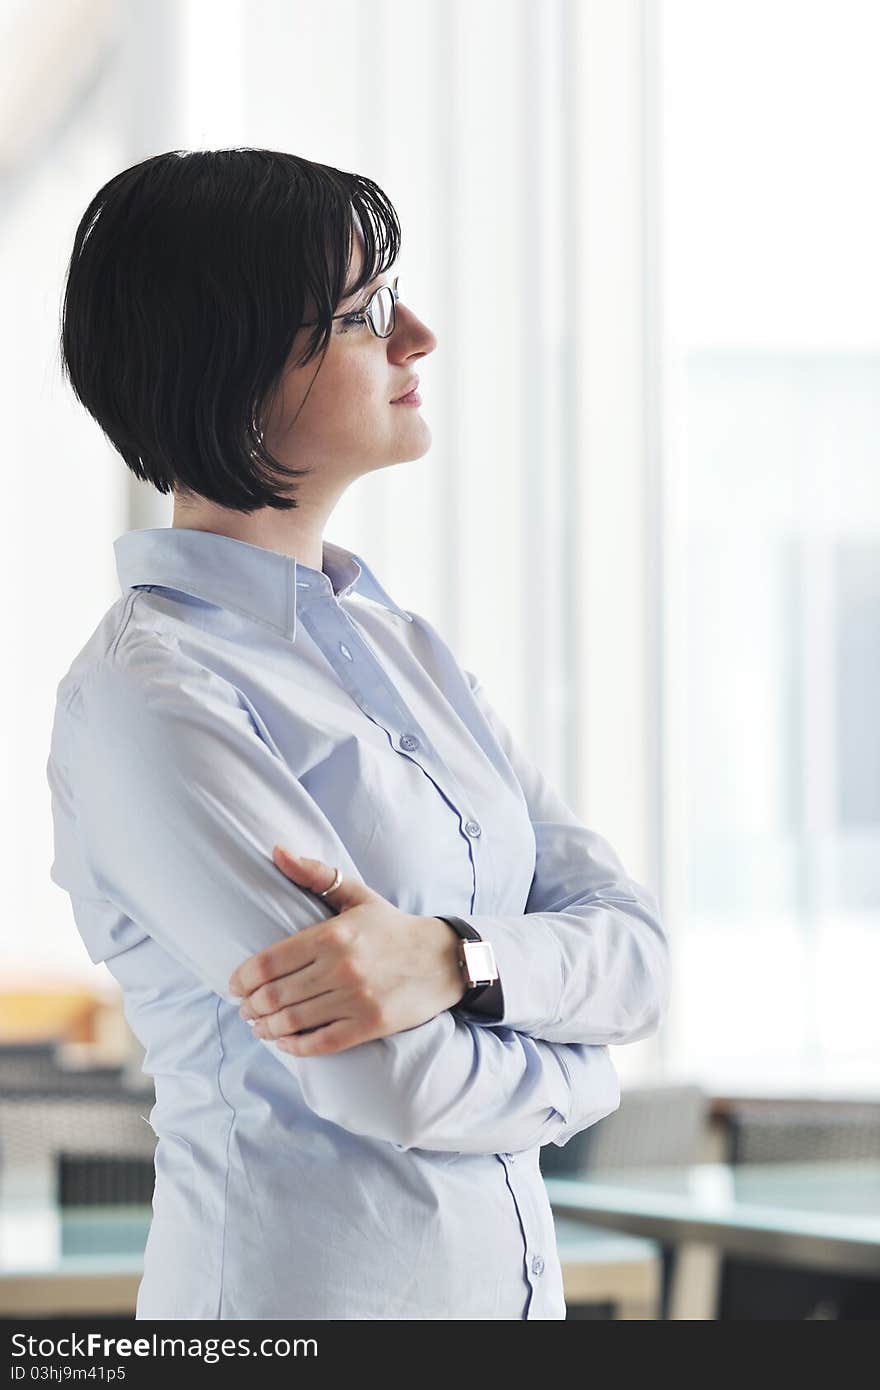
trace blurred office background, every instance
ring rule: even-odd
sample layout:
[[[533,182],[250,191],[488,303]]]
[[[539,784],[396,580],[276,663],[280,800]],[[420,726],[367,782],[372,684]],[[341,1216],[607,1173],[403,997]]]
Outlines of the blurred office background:
[[[0,796],[6,906],[0,942],[0,1155],[52,1152],[54,1195],[92,1190],[140,1203],[150,1129],[121,1119],[151,1104],[113,977],[87,959],[66,896],[49,881],[53,836],[45,769],[57,682],[118,592],[111,541],[126,529],[171,524],[171,501],[136,481],[60,379],[59,303],[75,227],[90,197],[115,172],[164,149],[253,145],[280,148],[373,177],[401,215],[405,295],[439,338],[422,371],[423,412],[434,434],[428,456],[363,478],[341,501],[326,536],[364,554],[399,602],[430,617],[576,812],[614,845],[630,872],[657,893],[673,948],[670,1016],[655,1037],[613,1051],[625,1091],[622,1109],[566,1150],[559,1181],[610,1168],[700,1165],[730,1187],[740,1163],[856,1164],[852,1193],[880,1197],[880,1019],[874,998],[880,963],[880,286],[880,192],[873,176],[880,10],[872,0],[256,0],[0,0],[0,384],[7,441],[0,573],[6,598]],[[586,1248],[570,1216],[572,1308],[630,1307],[643,1316],[761,1316],[735,1300],[697,1305],[673,1285],[673,1236],[618,1220],[623,1245]],[[134,1166],[115,1178],[60,1176],[101,1106],[111,1106],[102,1152]],[[858,1280],[880,1272],[880,1235],[848,1265],[813,1246],[803,1268]],[[601,1298],[593,1273],[627,1261],[652,1272],[629,1301]],[[790,1302],[786,1316],[850,1316],[839,1283]],[[771,1211],[829,1199],[777,1174]],[[0,1255],[13,1270],[22,1233],[9,1227]],[[698,1249],[676,1266],[708,1286]],[[31,1128],[21,1101],[29,1096],[52,1116]]]

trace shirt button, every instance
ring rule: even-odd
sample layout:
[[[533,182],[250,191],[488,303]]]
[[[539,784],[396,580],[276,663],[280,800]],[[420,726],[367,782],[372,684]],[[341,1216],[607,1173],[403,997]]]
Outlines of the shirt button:
[[[340,650],[345,657],[349,660],[353,660],[353,658],[350,651],[344,643],[340,642],[339,645]]]
[[[415,736],[411,734],[405,734],[400,737],[399,742],[400,747],[409,751],[419,748],[420,744],[420,740]]]
[[[532,1258],[531,1267],[532,1271],[536,1276],[540,1276],[544,1270],[544,1259],[539,1255],[537,1255]]]
[[[465,830],[468,835],[475,838],[481,836],[481,826],[476,821],[470,820],[465,824]]]

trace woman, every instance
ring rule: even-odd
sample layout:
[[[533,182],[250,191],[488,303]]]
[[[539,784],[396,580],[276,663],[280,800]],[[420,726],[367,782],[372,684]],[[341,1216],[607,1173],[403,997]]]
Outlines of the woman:
[[[175,498],[172,527],[126,532],[114,542],[121,592],[60,683],[48,770],[55,824],[53,880],[68,891],[88,954],[113,972],[155,1084],[156,1184],[137,1318],[564,1319],[565,1309],[553,1221],[539,1166],[540,1145],[560,1144],[617,1108],[621,1094],[607,1046],[636,1040],[658,1027],[666,992],[666,942],[655,899],[629,877],[608,842],[580,823],[514,742],[481,688],[426,618],[396,605],[363,558],[322,538],[326,522],[347,485],[370,470],[423,457],[432,439],[411,388],[437,339],[399,294],[399,220],[373,181],[281,152],[235,149],[159,154],[111,178],[82,216],[68,270],[62,326],[63,365],[75,393],[137,476]]]

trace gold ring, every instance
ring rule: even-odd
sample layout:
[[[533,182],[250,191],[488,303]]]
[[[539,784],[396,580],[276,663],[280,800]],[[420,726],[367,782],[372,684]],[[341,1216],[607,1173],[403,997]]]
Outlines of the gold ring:
[[[335,880],[327,889],[320,891],[318,895],[323,897],[339,888],[342,882],[342,876],[338,866],[335,869]]]

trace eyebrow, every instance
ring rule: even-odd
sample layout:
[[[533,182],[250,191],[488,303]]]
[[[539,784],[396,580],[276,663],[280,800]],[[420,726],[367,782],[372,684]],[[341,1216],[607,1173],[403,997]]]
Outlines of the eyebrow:
[[[388,275],[393,271],[398,274],[397,268],[398,262],[394,262],[392,266],[385,271],[378,274],[369,281],[360,291],[360,295],[368,295],[373,293],[375,289],[379,287],[377,283],[382,275]],[[350,289],[343,292],[343,300],[350,299],[354,291]]]

